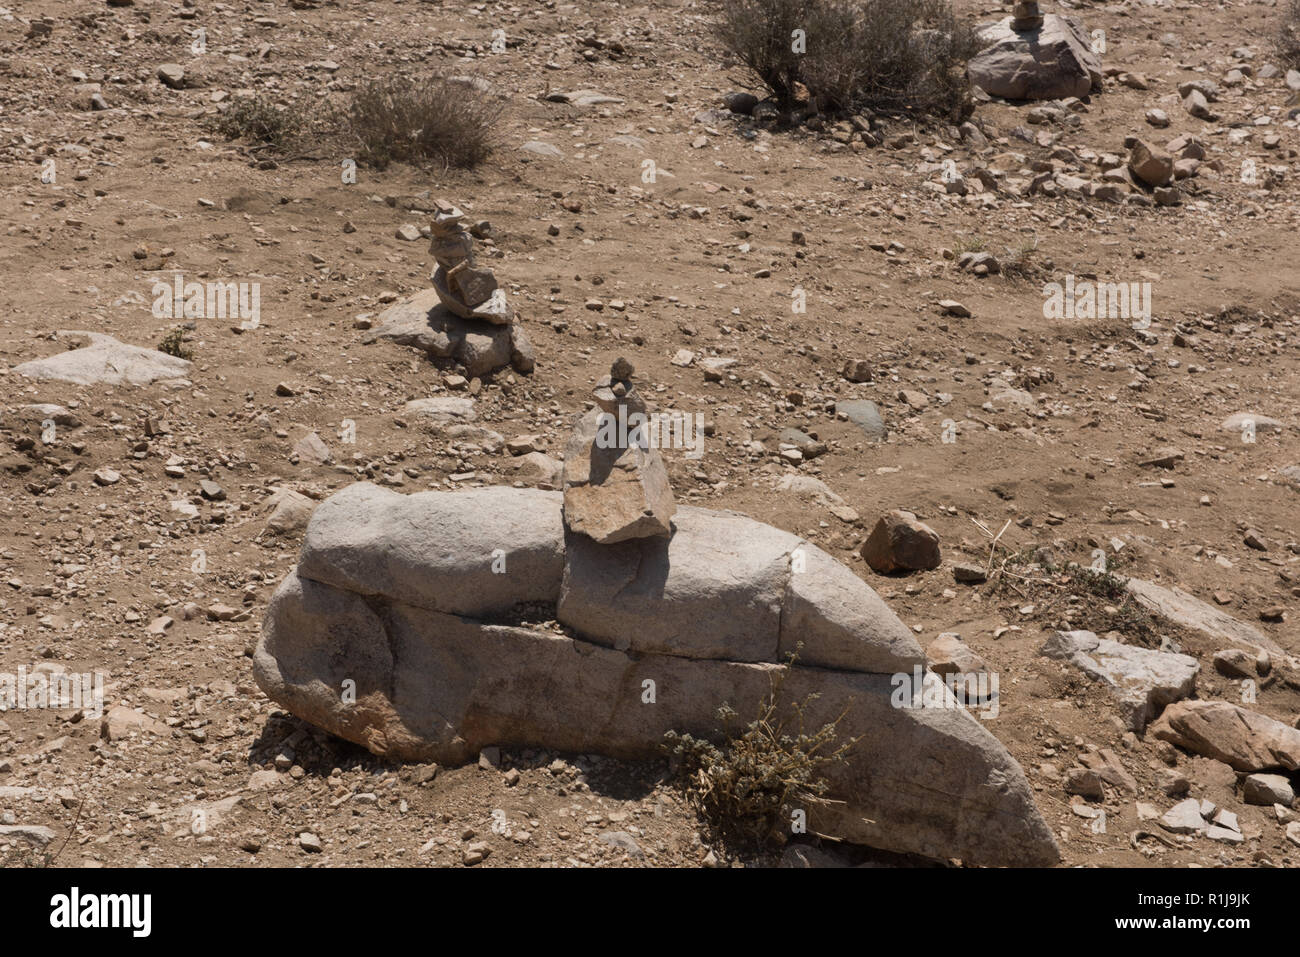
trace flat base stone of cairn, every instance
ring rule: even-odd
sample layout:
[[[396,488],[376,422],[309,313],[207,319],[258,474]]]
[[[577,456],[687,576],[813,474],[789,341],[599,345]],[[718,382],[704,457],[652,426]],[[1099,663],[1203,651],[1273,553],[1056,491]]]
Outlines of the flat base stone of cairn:
[[[597,406],[579,420],[566,447],[563,477],[565,522],[571,531],[586,535],[603,545],[639,538],[672,535],[671,519],[676,509],[665,465],[657,450],[649,447],[647,408],[632,382],[633,366],[622,357],[611,365],[611,374],[599,380],[593,392]]]
[[[672,535],[671,519],[676,509],[665,465],[657,451],[634,445],[626,449],[600,447],[601,423],[616,427],[617,418],[594,408],[580,419],[566,446],[563,476],[565,522],[571,530],[588,536],[600,544],[610,544],[636,538]]]
[[[1102,85],[1101,59],[1092,51],[1090,38],[1078,19],[1052,14],[1043,15],[1041,25],[1028,29],[1018,28],[1014,17],[981,28],[979,38],[988,45],[968,63],[970,80],[991,95],[1011,100],[1030,101],[1083,97]]]
[[[444,306],[436,289],[427,289],[387,309],[377,317],[377,324],[363,336],[364,343],[386,340],[420,349],[432,357],[454,359],[465,367],[467,374],[472,377],[482,376],[505,367],[512,367],[521,374],[531,372],[535,362],[533,348],[519,324],[495,325],[457,316]]]

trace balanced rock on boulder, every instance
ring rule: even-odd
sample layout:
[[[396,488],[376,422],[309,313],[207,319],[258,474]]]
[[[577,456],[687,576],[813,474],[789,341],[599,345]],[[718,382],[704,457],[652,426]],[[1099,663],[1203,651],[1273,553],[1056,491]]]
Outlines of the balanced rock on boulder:
[[[776,677],[785,678],[777,710],[793,718],[792,705],[806,701],[805,722],[816,728],[842,715],[838,733],[857,742],[826,774],[829,802],[808,807],[810,828],[851,842],[978,865],[1044,865],[1060,856],[1019,766],[974,716],[945,692],[935,705],[898,695],[898,686],[924,670],[924,656],[911,633],[859,577],[806,540],[732,513],[681,506],[674,535],[603,545],[564,528],[560,492],[499,488],[403,495],[363,482],[340,491],[315,509],[298,563],[272,598],[254,660],[254,677],[269,697],[299,717],[391,759],[460,764],[489,746],[597,753],[634,760],[655,757],[669,729],[719,740],[718,707],[765,700]],[[517,605],[554,602],[559,629],[520,620]]]
[[[597,407],[581,417],[566,446],[563,475],[565,524],[571,531],[588,536],[600,544],[611,544],[634,538],[671,535],[671,520],[676,508],[666,468],[657,449],[651,447],[647,408],[631,380],[634,370],[630,363],[620,357],[612,366],[610,375],[599,380],[594,392]]]
[[[1077,19],[1053,14],[1039,16],[1036,3],[1020,3],[1016,9],[1017,15],[982,28],[978,36],[987,46],[968,62],[970,80],[991,95],[1013,100],[1048,100],[1087,96],[1092,89],[1102,87],[1102,69],[1100,61],[1092,49],[1087,32]]]

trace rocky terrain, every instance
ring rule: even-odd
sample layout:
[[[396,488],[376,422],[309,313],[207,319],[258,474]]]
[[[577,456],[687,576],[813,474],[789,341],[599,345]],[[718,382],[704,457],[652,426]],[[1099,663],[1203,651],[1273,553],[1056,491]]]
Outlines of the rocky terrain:
[[[386,760],[286,713],[254,681],[254,659],[270,599],[298,563],[307,519],[319,502],[359,480],[405,493],[503,485],[563,490],[566,446],[599,378],[625,356],[649,408],[702,417],[702,447],[661,451],[676,506],[735,511],[816,545],[872,587],[914,636],[937,673],[997,676],[996,706],[971,710],[1018,765],[1066,866],[1300,865],[1300,729],[1300,306],[1297,101],[1300,78],[1271,59],[1277,5],[1173,2],[1058,5],[1098,39],[1100,74],[1084,97],[1016,103],[982,95],[964,126],[892,116],[822,119],[788,130],[728,107],[758,83],[718,50],[707,5],[680,3],[193,2],[49,0],[0,10],[0,201],[6,236],[0,258],[0,674],[104,673],[104,710],[12,707],[0,714],[0,864],[111,866],[705,866],[928,861],[799,838],[789,849],[744,855],[711,840],[657,761],[490,745],[464,766]],[[360,166],[346,137],[321,135],[288,155],[217,134],[213,123],[233,98],[257,92],[308,114],[378,74],[418,75],[439,65],[487,82],[503,104],[496,152],[474,171]],[[463,268],[429,249],[441,203],[463,210],[483,268],[430,298],[432,270]],[[501,332],[434,341],[408,332],[413,297],[429,309],[445,292]],[[189,282],[257,285],[257,315],[184,315]],[[1104,282],[1144,291],[1149,317],[1088,308],[1086,290]],[[181,324],[190,360],[154,351]],[[179,302],[160,317],[157,288],[181,276]],[[982,23],[1008,17],[1009,7],[957,4]]]

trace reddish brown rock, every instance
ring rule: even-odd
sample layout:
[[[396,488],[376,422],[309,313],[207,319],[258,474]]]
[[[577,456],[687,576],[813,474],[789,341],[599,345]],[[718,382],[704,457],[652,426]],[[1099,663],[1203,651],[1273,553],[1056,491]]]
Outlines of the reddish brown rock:
[[[1238,772],[1254,772],[1281,768],[1291,771],[1300,770],[1300,731],[1266,716],[1223,701],[1185,701],[1170,705],[1150,728],[1156,738],[1168,741],[1187,750],[1226,763]]]
[[[938,567],[941,561],[938,534],[909,511],[894,510],[882,516],[860,549],[860,553],[872,569],[880,573],[913,570],[926,570]]]

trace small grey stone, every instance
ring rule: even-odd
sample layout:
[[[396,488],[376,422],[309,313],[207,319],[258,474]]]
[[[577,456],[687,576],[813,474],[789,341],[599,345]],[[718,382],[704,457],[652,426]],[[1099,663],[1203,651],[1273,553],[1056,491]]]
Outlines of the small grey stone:
[[[979,584],[987,581],[987,574],[983,567],[970,563],[961,563],[953,565],[953,576],[956,583]]]
[[[644,857],[644,852],[631,834],[625,831],[606,831],[598,835],[598,841],[611,847],[621,850],[630,856],[639,859]]]
[[[1168,831],[1181,834],[1202,832],[1206,826],[1202,816],[1200,802],[1192,797],[1179,803],[1170,809],[1160,818],[1159,823],[1161,827]]]
[[[1277,803],[1289,808],[1295,801],[1295,791],[1288,778],[1279,774],[1261,773],[1247,775],[1244,781],[1243,794],[1245,800],[1248,804],[1268,806]]]
[[[875,403],[869,400],[847,400],[837,402],[835,408],[837,414],[843,414],[872,440],[882,439],[887,435],[887,431],[878,407]]]
[[[185,71],[181,65],[174,63],[167,63],[160,66],[157,71],[158,79],[166,86],[172,89],[182,89],[185,85]]]

